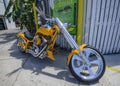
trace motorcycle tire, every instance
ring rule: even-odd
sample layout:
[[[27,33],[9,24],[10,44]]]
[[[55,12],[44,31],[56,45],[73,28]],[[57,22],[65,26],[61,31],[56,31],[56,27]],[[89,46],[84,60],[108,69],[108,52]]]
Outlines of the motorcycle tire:
[[[89,64],[86,63],[81,60],[79,55],[73,55],[73,56],[70,61],[69,67],[70,71],[75,78],[81,81],[86,83],[95,82],[99,80],[103,75],[105,71],[105,61],[102,55],[99,51],[94,48],[90,47],[86,47],[81,51],[84,55],[86,59],[87,58],[89,62]],[[96,67],[97,66],[99,67]]]
[[[21,43],[25,43],[25,42],[22,38],[18,37],[17,41],[17,45],[19,50],[20,52],[25,53],[25,49],[21,46],[18,45],[21,41]]]

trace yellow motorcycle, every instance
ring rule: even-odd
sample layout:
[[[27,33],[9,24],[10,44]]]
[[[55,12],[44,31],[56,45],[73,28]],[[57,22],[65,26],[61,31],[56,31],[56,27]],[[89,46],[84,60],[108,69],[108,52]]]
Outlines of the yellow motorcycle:
[[[46,58],[47,57],[52,60],[56,60],[55,59],[53,55],[53,52],[54,46],[56,42],[58,34],[61,33],[62,33],[66,40],[70,46],[72,50],[70,54],[68,55],[67,60],[67,64],[73,76],[79,80],[85,82],[93,82],[99,80],[103,75],[105,71],[105,61],[102,55],[96,49],[86,46],[86,44],[83,44],[79,47],[77,43],[76,43],[72,37],[68,32],[63,24],[59,19],[60,18],[55,18],[51,19],[46,19],[47,22],[46,25],[41,26],[36,32],[34,36],[35,37],[31,37],[29,33],[27,32],[19,32],[17,36],[18,36],[18,43],[17,43],[19,50],[23,52],[32,54],[34,57],[38,57],[42,59]]]

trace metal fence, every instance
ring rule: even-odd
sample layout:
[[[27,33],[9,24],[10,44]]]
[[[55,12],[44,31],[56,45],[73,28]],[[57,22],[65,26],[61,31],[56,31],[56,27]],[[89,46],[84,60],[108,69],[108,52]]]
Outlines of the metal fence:
[[[58,36],[58,40],[57,38],[56,44],[60,46],[62,48],[66,48],[68,50],[72,48],[70,46],[62,34],[59,34]],[[76,39],[76,37],[74,36],[72,36],[75,41]]]
[[[83,42],[88,44],[89,45],[93,46],[100,50],[103,54],[116,53],[120,53],[120,0],[84,0],[84,17],[83,21],[84,19],[83,36]]]

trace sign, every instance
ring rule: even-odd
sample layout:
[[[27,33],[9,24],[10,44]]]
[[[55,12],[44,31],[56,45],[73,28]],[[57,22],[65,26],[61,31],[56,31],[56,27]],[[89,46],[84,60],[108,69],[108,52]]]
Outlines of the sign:
[[[77,0],[54,0],[54,6],[53,13],[53,17],[56,17],[61,18],[59,19],[69,27],[67,28],[69,33],[72,35],[76,35],[77,26],[76,28],[77,20]]]

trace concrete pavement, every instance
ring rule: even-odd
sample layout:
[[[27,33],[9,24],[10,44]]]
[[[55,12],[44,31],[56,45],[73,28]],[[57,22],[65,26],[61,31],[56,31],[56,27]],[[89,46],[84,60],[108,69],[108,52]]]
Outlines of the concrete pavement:
[[[104,75],[100,80],[100,81],[95,83],[91,83],[85,84],[81,82],[76,80],[71,74],[69,71],[67,66],[66,65],[67,58],[68,52],[63,50],[59,50],[61,51],[57,54],[55,54],[56,60],[55,62],[52,61],[48,59],[43,59],[43,60],[34,57],[29,54],[24,54],[19,52],[16,45],[16,35],[18,31],[19,30],[7,30],[3,31],[0,31],[0,86],[118,86],[120,83],[120,73],[117,72],[110,69],[107,69]],[[120,69],[120,54],[115,54],[113,55],[104,55],[107,65],[111,66],[117,69]]]

